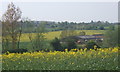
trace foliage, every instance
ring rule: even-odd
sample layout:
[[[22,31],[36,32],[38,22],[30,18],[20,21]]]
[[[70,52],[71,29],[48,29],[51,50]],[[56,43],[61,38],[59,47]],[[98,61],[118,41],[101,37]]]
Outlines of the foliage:
[[[87,23],[83,22],[78,23],[74,22],[66,22],[68,21],[62,22],[56,22],[48,21],[44,21],[45,22],[46,22],[45,28],[46,28],[48,32],[54,31],[58,31],[67,30],[65,29],[70,30],[108,30],[108,27],[111,26],[118,25],[115,23],[111,23],[107,22],[97,21],[98,22],[92,21]],[[24,22],[23,25],[23,29],[24,27],[23,32],[25,33],[29,33],[30,32],[29,29],[31,29],[35,27],[35,26],[41,24],[39,23],[44,22],[42,21],[30,21],[28,22]],[[31,26],[30,27],[29,23],[30,22],[31,22]]]
[[[88,41],[86,45],[86,48],[90,49],[94,49],[95,45],[96,47],[97,48],[101,48],[93,41]]]
[[[101,30],[105,30],[104,26],[100,26],[99,29]]]
[[[60,40],[57,38],[55,38],[51,43],[51,44],[54,49],[54,50],[59,51],[63,51],[63,49],[60,43]]]
[[[71,39],[69,38],[65,40],[62,44],[62,45],[64,49],[68,49],[69,52],[72,48],[73,49],[77,48],[77,46],[74,39]]]
[[[60,38],[65,38],[66,37],[78,35],[76,34],[78,33],[74,30],[63,30],[60,35]]]
[[[48,51],[53,51],[53,48],[50,44],[51,41],[47,40],[43,41],[45,42],[44,45],[44,46],[45,47],[37,49],[33,49],[32,44],[31,46],[31,42],[21,42],[20,45],[20,49],[27,49],[29,53],[30,52],[40,51],[40,50],[41,49],[41,51],[45,51],[45,52]],[[3,51],[3,50],[2,49],[2,51]]]
[[[113,30],[113,28],[107,31],[106,32],[104,38],[104,44],[103,42],[104,46],[105,47],[112,47],[119,46],[120,42],[119,35],[120,37],[120,25],[116,25],[114,28]]]
[[[21,53],[29,51],[26,49],[9,49],[11,50],[7,50],[1,53],[6,53],[7,55],[8,51],[10,53]]]
[[[2,70],[117,70],[119,69],[118,64],[118,48],[104,48],[100,49],[102,48],[96,50],[92,49],[90,50],[84,49],[80,49],[79,51],[75,52],[69,51],[71,52],[61,52],[57,51],[53,52],[41,52],[27,53],[29,52],[21,54],[15,53],[9,53],[7,56],[6,54],[0,55],[0,59],[2,55]]]
[[[31,30],[33,31],[30,32],[34,31],[36,32],[35,36],[34,36],[30,33],[28,35],[29,38],[32,46],[34,50],[43,50],[45,47],[46,41],[45,43],[45,38],[43,33],[45,33],[44,21],[43,23],[42,21],[41,25],[38,26]]]

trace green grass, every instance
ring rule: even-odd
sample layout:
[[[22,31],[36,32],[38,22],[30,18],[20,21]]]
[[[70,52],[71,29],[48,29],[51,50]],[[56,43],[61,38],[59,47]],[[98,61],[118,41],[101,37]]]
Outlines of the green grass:
[[[30,52],[31,51],[35,51],[33,48],[32,44],[30,43],[32,42],[20,42],[20,49],[26,49]],[[46,49],[53,50],[52,46],[50,44],[50,40],[46,40],[45,42],[45,46],[44,49]]]
[[[46,39],[49,40],[51,40],[55,38],[56,37],[58,37],[59,39],[61,32],[62,31],[56,31],[52,32],[49,32],[44,34]],[[81,31],[85,31],[86,33],[86,35],[90,35],[98,33],[105,33],[105,30],[75,30],[79,33]],[[29,35],[28,33],[24,33],[26,34],[22,34],[21,38],[21,42],[28,42],[29,40],[28,34]],[[33,38],[35,35],[35,33],[32,33]]]

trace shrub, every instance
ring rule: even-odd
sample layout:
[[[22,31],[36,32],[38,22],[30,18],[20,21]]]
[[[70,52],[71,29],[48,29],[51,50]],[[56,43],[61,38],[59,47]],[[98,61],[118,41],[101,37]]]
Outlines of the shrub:
[[[94,49],[94,45],[95,46],[98,48],[101,48],[93,41],[89,41],[88,43],[87,41],[86,48],[90,49]]]
[[[4,53],[8,53],[6,52],[13,53],[21,53],[29,51],[26,49],[12,49],[10,50],[5,50],[1,52]]]
[[[63,51],[63,49],[60,43],[60,40],[57,38],[55,38],[51,43],[52,46],[54,50],[59,51]]]
[[[67,39],[66,38],[65,43],[62,44],[62,45],[64,49],[68,49],[69,52],[72,48],[73,49],[77,48],[77,46],[74,39]]]

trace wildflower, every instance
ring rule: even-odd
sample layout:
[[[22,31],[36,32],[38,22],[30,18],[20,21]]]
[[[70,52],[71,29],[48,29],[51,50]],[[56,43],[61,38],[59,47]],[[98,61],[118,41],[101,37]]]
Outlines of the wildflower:
[[[68,49],[65,49],[65,52],[68,52]]]

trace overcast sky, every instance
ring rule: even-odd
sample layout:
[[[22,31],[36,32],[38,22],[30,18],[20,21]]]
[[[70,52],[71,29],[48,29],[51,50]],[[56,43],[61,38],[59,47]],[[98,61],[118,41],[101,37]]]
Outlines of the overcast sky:
[[[118,20],[118,2],[12,2],[21,9],[22,13],[22,17],[28,17],[30,19],[35,20],[54,21],[67,21],[72,22],[70,21],[75,22],[90,22],[91,20],[96,21],[100,20],[102,21],[117,22]],[[3,2],[2,4],[2,8],[0,8],[0,11],[2,11],[2,15],[7,9],[7,5],[10,3],[8,2]]]

